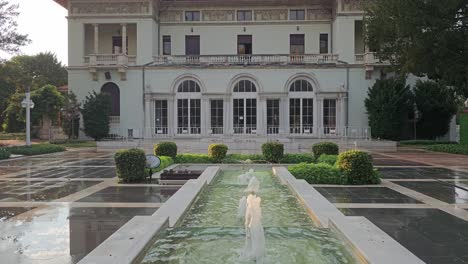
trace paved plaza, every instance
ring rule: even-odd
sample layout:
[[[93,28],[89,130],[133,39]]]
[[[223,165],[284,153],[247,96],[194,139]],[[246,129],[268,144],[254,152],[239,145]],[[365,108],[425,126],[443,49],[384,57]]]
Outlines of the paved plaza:
[[[151,215],[170,197],[179,189],[174,186],[161,186],[154,184],[117,184],[112,154],[91,149],[82,149],[47,155],[0,161],[0,257],[3,263],[76,263],[132,218],[138,215]],[[313,185],[316,189],[345,214],[352,216],[364,216],[427,263],[468,263],[468,174],[468,157],[464,156],[428,152],[415,149],[402,148],[395,152],[373,152],[374,163],[382,174],[383,180],[380,186],[341,186]]]

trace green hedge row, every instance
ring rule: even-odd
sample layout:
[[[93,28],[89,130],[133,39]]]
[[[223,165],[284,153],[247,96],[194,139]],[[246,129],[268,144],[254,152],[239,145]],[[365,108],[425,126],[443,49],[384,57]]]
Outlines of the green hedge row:
[[[407,140],[403,141],[400,141],[399,144],[401,146],[409,146],[416,145],[420,146],[435,145],[442,145],[453,144],[457,144],[456,142],[446,141],[428,140]]]
[[[468,145],[454,144],[449,144],[445,145],[436,145],[426,146],[425,149],[432,151],[438,152],[442,152],[454,154],[459,154],[468,155]]]
[[[11,153],[7,148],[0,148],[0,160],[7,159],[10,157]]]
[[[266,159],[263,155],[255,154],[228,154],[224,159],[220,160],[211,157],[207,154],[178,154],[175,160],[175,163],[184,163],[203,164],[216,163],[233,164],[242,163],[247,161],[251,161],[254,163],[266,163]],[[285,153],[280,163],[287,164],[309,163],[314,162],[314,158],[312,154],[304,153],[300,153],[296,154],[286,154]]]
[[[344,175],[337,167],[329,165],[324,163],[316,164],[309,164],[303,163],[298,165],[290,166],[289,170],[297,179],[303,179],[312,184],[327,184],[342,185],[347,183],[346,177]]]
[[[29,156],[36,155],[53,153],[66,151],[65,147],[52,144],[34,144],[29,147],[27,146],[21,146],[9,147],[8,149],[12,154],[21,155],[25,155]]]

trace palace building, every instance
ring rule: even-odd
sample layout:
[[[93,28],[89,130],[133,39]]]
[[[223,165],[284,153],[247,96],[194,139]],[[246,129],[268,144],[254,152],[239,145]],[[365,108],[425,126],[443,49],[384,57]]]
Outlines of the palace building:
[[[383,68],[387,66],[364,46],[363,13],[358,0],[118,0],[54,0],[68,9],[69,41],[69,88],[82,100],[92,91],[110,93],[112,100],[111,133],[118,136],[150,139],[167,138],[193,139],[229,138],[274,138],[288,140],[300,139],[345,138],[368,139],[370,135],[364,101],[369,87],[384,74]]]

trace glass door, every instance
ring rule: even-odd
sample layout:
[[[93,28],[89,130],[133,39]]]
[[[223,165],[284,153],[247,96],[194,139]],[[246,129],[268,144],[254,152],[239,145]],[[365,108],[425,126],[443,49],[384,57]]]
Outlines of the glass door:
[[[241,99],[233,99],[233,126],[235,134],[255,134],[257,131],[257,99],[249,99],[243,98]]]

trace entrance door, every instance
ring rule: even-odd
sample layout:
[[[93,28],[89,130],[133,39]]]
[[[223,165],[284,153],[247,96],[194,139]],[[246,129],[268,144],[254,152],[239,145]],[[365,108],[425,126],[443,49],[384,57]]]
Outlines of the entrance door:
[[[253,98],[242,98],[240,99],[233,99],[233,126],[235,134],[257,134],[257,100]]]

